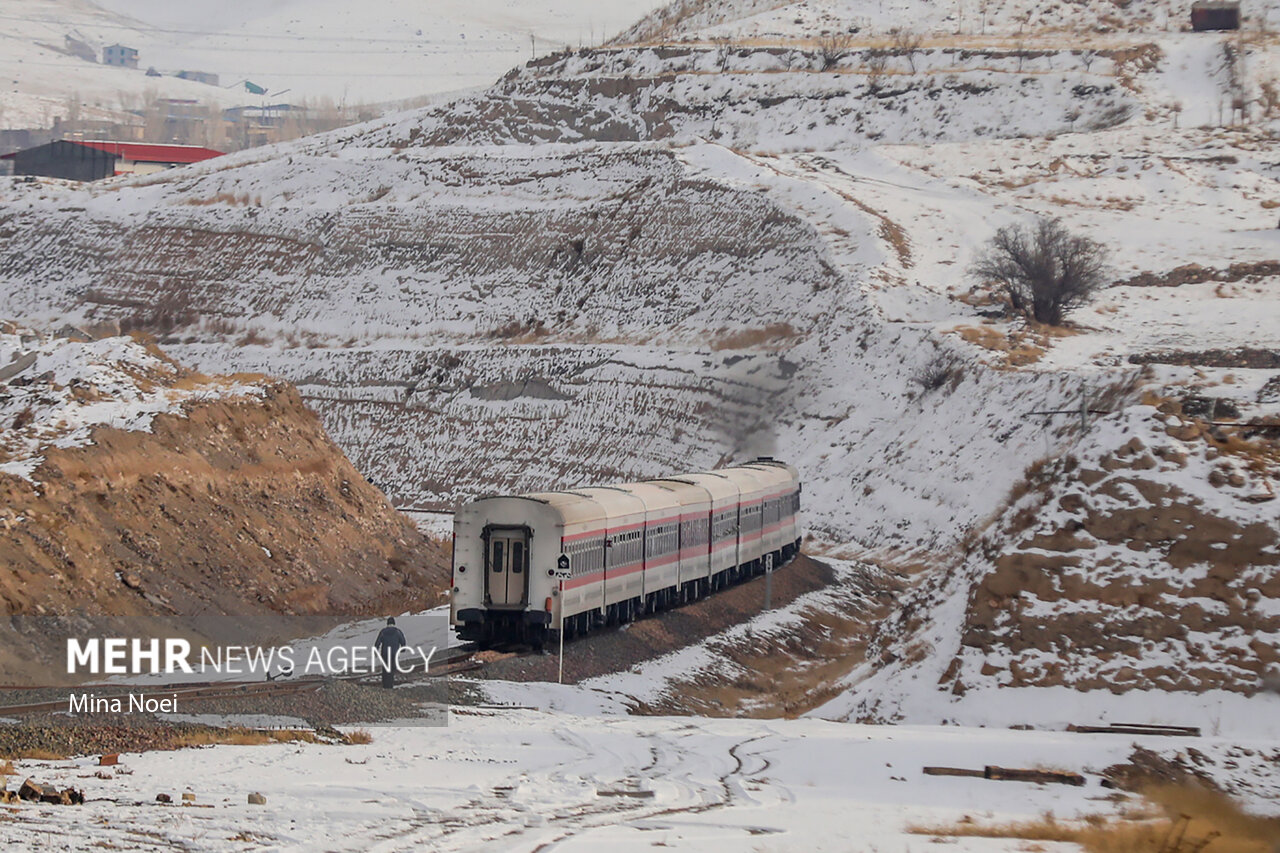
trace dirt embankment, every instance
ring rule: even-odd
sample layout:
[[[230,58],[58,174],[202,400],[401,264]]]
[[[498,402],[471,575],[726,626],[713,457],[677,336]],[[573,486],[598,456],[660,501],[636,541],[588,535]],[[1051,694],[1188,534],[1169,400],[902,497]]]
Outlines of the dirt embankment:
[[[986,657],[979,673],[970,672],[963,680],[994,679],[1003,686],[1068,686],[1081,690],[1155,689],[1198,692],[1211,688],[1250,693],[1280,661],[1274,638],[1280,629],[1280,536],[1272,478],[1280,471],[1280,445],[1266,438],[1244,439],[1187,415],[1175,400],[1150,410],[1147,430],[1135,421],[1132,439],[1097,459],[1066,459],[1044,474],[1054,481],[1040,506],[1029,505],[1004,523],[1018,532],[990,551],[990,569],[971,591],[962,644]]]
[[[635,706],[636,713],[768,717],[799,715],[823,703],[839,690],[839,679],[861,662],[868,635],[891,600],[892,579],[870,570],[865,577],[837,577],[830,565],[802,554],[773,575],[772,607],[784,607],[807,593],[844,586],[847,592],[802,610],[796,622],[780,629],[730,638],[712,638],[759,615],[763,609],[765,579],[758,577],[692,604],[646,618],[620,629],[612,629],[571,642],[565,649],[565,680],[568,684],[621,671],[706,640],[713,665],[702,671],[669,673],[669,684],[660,699]],[[521,681],[554,681],[557,676],[557,657],[552,654],[509,658],[492,662],[479,672],[483,677]]]
[[[443,548],[420,535],[349,463],[290,385],[269,385],[262,397],[188,404],[184,415],[157,415],[149,432],[98,428],[89,447],[48,451],[35,477],[38,484],[0,474],[0,603],[7,618],[0,622],[0,679],[49,683],[65,677],[66,637],[183,637],[225,645],[267,642],[322,629],[342,619],[439,604],[449,577]]]

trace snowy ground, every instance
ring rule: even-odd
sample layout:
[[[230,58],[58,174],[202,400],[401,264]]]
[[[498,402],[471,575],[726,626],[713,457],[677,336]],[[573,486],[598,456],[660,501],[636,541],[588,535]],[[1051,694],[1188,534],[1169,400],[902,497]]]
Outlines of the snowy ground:
[[[96,779],[94,761],[19,762],[19,776],[84,788],[90,801],[80,808],[21,805],[0,822],[0,841],[25,844],[38,837],[61,849],[181,847],[190,850],[404,850],[581,851],[662,848],[695,851],[923,851],[935,848],[929,834],[911,834],[907,828],[971,818],[996,822],[1035,818],[1048,811],[1060,818],[1115,813],[1119,807],[1099,785],[1098,771],[1127,758],[1132,743],[1125,737],[942,727],[873,727],[814,720],[765,721],[582,716],[536,711],[455,711],[447,729],[379,728],[368,745],[334,746],[294,744],[260,747],[233,746],[121,756],[123,768]],[[926,764],[979,768],[986,764],[1084,771],[1089,783],[1081,788],[922,775]],[[948,848],[959,851],[1016,851],[1025,842],[963,839]],[[1190,744],[1212,753],[1227,743],[1149,738],[1145,746],[1174,749]],[[167,792],[177,803],[186,790],[196,794],[195,807],[159,805],[155,795]],[[247,805],[250,791],[266,794],[266,806]]]

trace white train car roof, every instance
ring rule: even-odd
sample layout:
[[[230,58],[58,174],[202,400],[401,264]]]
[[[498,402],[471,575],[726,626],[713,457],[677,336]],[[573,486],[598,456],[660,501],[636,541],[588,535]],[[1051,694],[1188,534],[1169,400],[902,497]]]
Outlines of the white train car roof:
[[[735,482],[725,477],[722,472],[711,472],[682,474],[670,479],[683,483],[700,486],[710,494],[713,506],[721,506],[728,502],[736,502],[739,498],[739,489]]]
[[[648,482],[618,484],[616,488],[641,499],[644,503],[649,515],[649,520],[655,520],[679,513],[682,503],[680,496],[674,489],[664,485]]]
[[[770,481],[766,479],[762,472],[743,467],[730,467],[721,469],[716,472],[733,482],[738,488],[740,495],[740,500],[747,501],[759,499],[764,495]]]
[[[672,478],[663,478],[645,482],[670,491],[679,502],[682,508],[696,507],[705,509],[710,507],[712,499],[712,493],[700,483]]]
[[[606,516],[606,509],[590,496],[574,492],[543,492],[524,495],[520,497],[546,504],[558,513],[565,527],[580,525],[590,525],[603,521]]]
[[[645,500],[616,487],[604,486],[576,489],[574,493],[586,496],[602,507],[611,524],[615,523],[620,519],[625,519],[631,516],[640,516],[639,520],[643,520],[646,509]]]
[[[748,465],[754,469],[774,471],[784,471],[787,475],[792,483],[798,485],[800,481],[799,470],[792,465],[766,457],[761,457]]]
[[[797,482],[796,477],[783,466],[764,463],[754,463],[745,467],[751,470],[757,478],[764,483],[768,494],[775,494],[790,490]]]

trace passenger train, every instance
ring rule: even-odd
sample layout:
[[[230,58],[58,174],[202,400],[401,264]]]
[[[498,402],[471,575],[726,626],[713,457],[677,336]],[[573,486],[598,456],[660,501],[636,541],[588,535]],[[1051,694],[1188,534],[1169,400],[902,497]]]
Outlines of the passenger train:
[[[451,621],[459,637],[486,645],[497,642],[526,643],[538,648],[559,631],[570,637],[695,599],[789,561],[799,550],[800,482],[796,468],[764,456],[749,464],[640,482],[520,495],[484,497],[461,506],[455,514]]]

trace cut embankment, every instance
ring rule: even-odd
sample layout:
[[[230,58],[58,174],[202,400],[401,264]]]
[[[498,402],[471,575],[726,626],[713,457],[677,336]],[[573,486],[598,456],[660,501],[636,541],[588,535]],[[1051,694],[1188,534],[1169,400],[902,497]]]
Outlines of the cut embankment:
[[[200,643],[245,645],[312,633],[351,617],[426,608],[439,602],[447,579],[447,559],[439,545],[427,539],[352,467],[290,385],[263,383],[260,395],[186,402],[177,411],[155,415],[146,430],[96,426],[87,445],[70,448],[47,447],[32,479],[0,473],[0,601],[7,617],[0,625],[0,679],[49,684],[65,678],[65,639],[73,637],[184,637]]]

